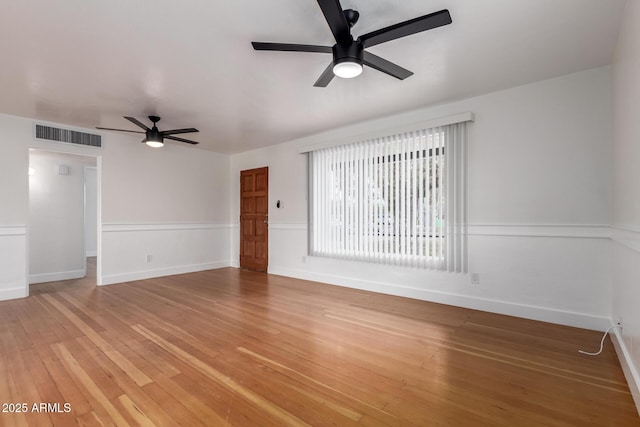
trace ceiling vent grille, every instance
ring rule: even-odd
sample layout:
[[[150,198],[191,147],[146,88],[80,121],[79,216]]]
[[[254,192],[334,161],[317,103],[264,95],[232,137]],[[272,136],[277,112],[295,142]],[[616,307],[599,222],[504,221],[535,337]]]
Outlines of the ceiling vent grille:
[[[101,136],[82,132],[36,124],[36,138],[41,139],[63,142],[94,147],[102,147],[101,142]]]

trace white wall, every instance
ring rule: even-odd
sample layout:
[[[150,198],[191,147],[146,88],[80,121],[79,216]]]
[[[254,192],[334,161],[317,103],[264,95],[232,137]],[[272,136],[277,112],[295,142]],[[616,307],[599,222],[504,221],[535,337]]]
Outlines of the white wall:
[[[192,146],[168,143],[161,149],[151,149],[134,137],[125,140],[123,136],[108,134],[103,157],[102,192],[103,278],[104,284],[230,266],[230,229],[229,211],[230,199],[229,168],[230,160],[228,156],[198,149]],[[122,143],[115,143],[115,137],[121,138]]]
[[[35,173],[29,177],[29,220],[28,225],[29,269],[30,283],[37,283],[85,277],[86,272],[84,234],[84,170],[86,165],[95,164],[95,158],[36,150],[30,150],[29,165]],[[67,168],[68,174],[60,174],[60,167]]]
[[[640,412],[640,393],[638,389],[640,382],[640,292],[640,101],[640,2],[628,1],[620,32],[613,69],[614,106],[614,224],[613,263],[614,268],[613,287],[613,320],[622,323],[623,329],[617,333],[618,353],[622,356],[623,368],[634,395],[635,402]]]
[[[103,148],[99,149],[46,141],[34,140],[33,119],[0,115],[0,189],[3,199],[0,215],[0,300],[27,295],[28,151],[29,147],[89,156],[98,158],[98,177],[101,223],[98,271],[104,284],[222,266],[230,264],[229,175],[229,157],[187,146],[167,143],[163,149],[154,150],[139,142],[139,138],[113,133],[103,133]],[[202,233],[193,233],[194,228],[206,230]],[[146,255],[152,255],[148,263]]]
[[[15,142],[24,137],[24,128],[19,120],[9,116],[0,115],[0,194],[2,198],[2,206],[0,210],[0,300],[27,296],[28,287],[26,250],[27,246],[26,232],[28,197],[28,149]]]
[[[566,324],[601,329],[608,327],[611,301],[611,265],[608,236],[611,219],[612,130],[611,115],[610,69],[605,67],[434,107],[346,127],[268,148],[235,155],[231,158],[232,218],[239,218],[238,177],[241,170],[263,166],[270,167],[270,203],[269,272],[285,275]],[[471,285],[469,275],[426,271],[307,256],[306,157],[297,153],[299,147],[330,141],[357,141],[361,135],[449,115],[472,111],[477,119],[469,128],[468,188],[469,248],[469,269],[480,274],[481,285]],[[238,259],[238,233],[236,229],[232,246],[234,260]],[[284,202],[284,209],[275,209],[277,199]]]
[[[87,166],[84,168],[85,174],[85,252],[85,257],[92,257],[97,256],[98,241],[97,237],[98,229],[97,219],[98,213],[97,207],[98,203],[98,194],[97,171],[95,166]]]

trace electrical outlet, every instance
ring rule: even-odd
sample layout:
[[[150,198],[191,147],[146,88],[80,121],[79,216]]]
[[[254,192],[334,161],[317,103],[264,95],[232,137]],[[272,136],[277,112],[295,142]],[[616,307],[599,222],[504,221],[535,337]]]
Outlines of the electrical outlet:
[[[479,273],[471,273],[471,284],[478,285],[476,284],[480,284],[480,278]]]
[[[147,254],[146,257],[146,262],[148,263],[152,262],[153,257],[151,256],[153,255]]]
[[[302,263],[306,263],[306,256],[302,256]]]

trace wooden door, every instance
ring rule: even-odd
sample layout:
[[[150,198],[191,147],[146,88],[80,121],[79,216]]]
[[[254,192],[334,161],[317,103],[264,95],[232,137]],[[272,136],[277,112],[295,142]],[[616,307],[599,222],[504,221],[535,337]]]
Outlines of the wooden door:
[[[268,259],[268,167],[241,171],[240,182],[240,267],[258,271],[267,271]]]

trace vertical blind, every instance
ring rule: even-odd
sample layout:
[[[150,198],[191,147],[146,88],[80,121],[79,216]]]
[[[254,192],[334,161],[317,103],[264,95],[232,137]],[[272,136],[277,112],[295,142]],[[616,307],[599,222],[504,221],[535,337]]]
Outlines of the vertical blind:
[[[316,150],[309,153],[309,182],[310,188],[309,207],[310,225],[309,230],[310,254],[314,255],[460,272],[466,272],[466,216],[465,212],[466,150],[466,122],[377,138],[352,144]]]

